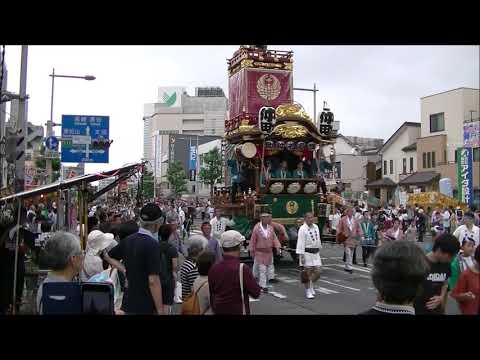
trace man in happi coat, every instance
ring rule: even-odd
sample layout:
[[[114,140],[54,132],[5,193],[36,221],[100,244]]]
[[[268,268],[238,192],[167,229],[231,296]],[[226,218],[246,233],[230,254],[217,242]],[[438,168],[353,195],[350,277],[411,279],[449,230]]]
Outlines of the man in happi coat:
[[[249,250],[251,255],[254,259],[254,269],[258,269],[258,277],[259,285],[264,292],[268,292],[267,283],[269,274],[273,274],[273,248],[276,248],[279,252],[281,245],[275,233],[274,228],[270,225],[271,215],[267,213],[261,213],[261,221],[255,225],[250,239]]]

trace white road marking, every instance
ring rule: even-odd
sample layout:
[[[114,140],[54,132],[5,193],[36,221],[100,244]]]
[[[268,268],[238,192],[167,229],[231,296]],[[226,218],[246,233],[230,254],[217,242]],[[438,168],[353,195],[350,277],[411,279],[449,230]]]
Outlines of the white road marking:
[[[288,297],[284,295],[274,291],[270,291],[269,289],[268,295],[269,294],[273,296],[278,298],[283,299],[287,298]]]
[[[352,269],[355,270],[363,272],[371,273],[369,272],[371,271],[366,269],[354,267],[352,265]],[[338,264],[332,264],[332,265],[337,267],[344,268],[344,265]]]
[[[332,294],[337,294],[340,293],[334,290],[329,289],[321,287],[315,287],[315,290],[319,292],[327,295]]]
[[[360,291],[360,289],[354,288],[339,284],[331,282],[321,279],[318,280],[329,284],[330,284],[341,287],[355,291]]]
[[[249,301],[251,302],[255,302],[260,301],[260,299],[256,299],[249,297]]]
[[[295,283],[299,281],[298,279],[294,279],[289,277],[281,276],[277,276],[276,278],[282,282],[289,283]]]
[[[334,268],[329,266],[323,266],[323,267],[328,269],[331,270],[336,271],[341,273],[345,273],[345,272]],[[359,274],[355,274],[356,277],[359,277],[364,278],[370,280],[371,278],[371,277]]]

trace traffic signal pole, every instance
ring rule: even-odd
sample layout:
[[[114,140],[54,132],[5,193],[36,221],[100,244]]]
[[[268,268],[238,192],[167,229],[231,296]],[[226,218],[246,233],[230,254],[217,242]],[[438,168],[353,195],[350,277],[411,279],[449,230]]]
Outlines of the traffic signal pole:
[[[19,102],[17,121],[16,127],[19,137],[17,142],[15,168],[15,192],[20,192],[24,190],[24,186],[25,178],[24,180],[25,168],[25,154],[27,139],[26,102],[27,65],[28,57],[28,45],[22,45],[21,54],[21,60]]]

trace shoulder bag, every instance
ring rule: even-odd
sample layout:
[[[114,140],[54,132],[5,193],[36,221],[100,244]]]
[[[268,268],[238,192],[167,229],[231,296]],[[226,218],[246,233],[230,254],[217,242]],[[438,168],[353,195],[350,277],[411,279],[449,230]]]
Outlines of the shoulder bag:
[[[242,315],[246,315],[246,311],[244,298],[243,283],[243,270],[244,264],[242,263],[240,263],[239,271],[240,283],[241,294],[242,304]]]

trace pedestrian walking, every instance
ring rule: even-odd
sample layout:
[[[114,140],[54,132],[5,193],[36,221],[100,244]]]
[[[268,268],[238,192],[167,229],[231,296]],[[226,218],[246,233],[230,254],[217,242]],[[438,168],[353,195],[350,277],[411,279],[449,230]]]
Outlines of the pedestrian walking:
[[[474,268],[474,261],[473,256],[475,252],[475,243],[473,238],[467,238],[462,241],[460,251],[450,265],[451,269],[451,276],[448,283],[449,287],[448,286],[449,290],[453,290],[455,287],[461,274],[468,269]]]
[[[207,250],[202,252],[199,256],[197,260],[197,265],[199,276],[195,280],[193,284],[193,288],[192,292],[195,293],[198,299],[199,309],[199,315],[213,315],[213,313],[210,301],[210,293],[208,279],[208,274],[215,262],[215,255],[211,252]]]
[[[195,280],[199,275],[196,262],[198,257],[203,250],[203,243],[198,241],[194,241],[189,244],[188,250],[188,254],[182,264],[180,268],[180,279],[182,286],[182,302],[189,296],[192,291],[192,287]]]
[[[467,315],[480,315],[480,247],[477,247],[474,256],[475,263],[473,267],[468,269],[461,274],[458,282],[450,295],[458,302],[462,314]]]
[[[373,260],[372,279],[374,285],[378,293],[377,303],[369,310],[360,315],[415,315],[414,301],[419,290],[429,270],[429,264],[422,250],[416,244],[406,241],[401,241],[390,242],[379,248]],[[395,271],[391,271],[394,267]]]
[[[305,214],[305,223],[300,228],[298,232],[298,236],[296,252],[299,256],[299,264],[302,269],[301,276],[301,281],[305,287],[305,291],[307,299],[313,299],[315,296],[314,283],[320,278],[320,268],[322,264],[320,254],[320,249],[322,248],[319,227],[313,223],[314,219],[313,213],[309,212]]]
[[[160,227],[158,235],[159,237],[160,253],[161,261],[164,267],[163,270],[166,276],[162,282],[162,295],[165,313],[169,316],[172,312],[172,307],[174,300],[175,287],[177,282],[178,260],[178,253],[174,246],[171,245],[168,241],[171,234],[171,227],[165,224]]]
[[[220,245],[218,241],[212,237],[212,228],[209,222],[207,221],[206,221],[202,223],[201,228],[202,234],[207,240],[208,241],[207,248],[212,254],[214,254],[215,259],[215,263],[217,263],[221,261],[223,257],[222,252]]]
[[[222,214],[220,210],[216,209],[213,212],[213,216],[210,221],[210,224],[212,228],[212,237],[218,241],[219,241],[222,234],[226,231],[226,227],[229,226],[233,226],[234,222],[224,217],[222,217]]]
[[[415,221],[418,237],[418,242],[423,242],[424,237],[426,230],[427,223],[427,219],[422,208],[420,208],[417,213],[415,217]]]
[[[464,224],[460,226],[454,231],[453,235],[458,239],[460,244],[464,239],[469,238],[473,239],[475,243],[475,247],[478,247],[480,244],[480,228],[474,224],[474,214],[471,212],[466,212],[463,217]]]
[[[352,262],[352,258],[354,249],[358,246],[358,240],[361,238],[362,234],[360,227],[358,223],[353,217],[353,210],[350,206],[346,211],[346,215],[340,220],[338,230],[337,237],[337,241],[343,243],[345,250],[346,260],[345,267],[345,271],[351,274],[353,273]]]
[[[240,246],[245,241],[245,237],[237,231],[229,230],[222,234],[220,242],[223,252],[223,260],[213,266],[210,270],[208,275],[209,281],[210,301],[213,312],[217,315],[250,315],[250,304],[249,297],[256,299],[260,297],[261,289],[255,280],[249,267],[240,262]]]
[[[375,229],[369,212],[365,211],[363,215],[363,220],[360,224],[362,232],[362,237],[361,241],[362,249],[362,258],[364,267],[367,267],[367,263],[369,258],[374,255],[376,249],[377,241],[377,233]]]
[[[264,292],[268,292],[267,281],[273,277],[274,270],[273,269],[273,249],[275,248],[279,250],[281,246],[273,228],[270,224],[271,216],[269,213],[262,213],[260,217],[260,222],[255,225],[252,231],[252,234],[250,239],[249,248],[250,253],[254,260],[254,267],[258,268],[258,278],[260,286]]]
[[[122,240],[118,245],[108,252],[108,256],[119,261],[123,260],[126,270],[128,285],[128,299],[125,311],[128,314],[164,314],[164,310],[162,296],[162,290],[160,276],[161,264],[160,249],[158,239],[158,231],[160,227],[162,214],[160,209],[156,204],[148,203],[142,207],[140,212],[139,231]]]
[[[434,315],[439,315],[444,314],[447,299],[448,281],[451,275],[450,263],[457,254],[459,250],[459,244],[456,238],[449,234],[443,234],[437,238],[433,245],[432,252],[427,254],[427,259],[429,263],[429,270],[423,282],[423,285],[415,301],[415,310],[417,314]]]

